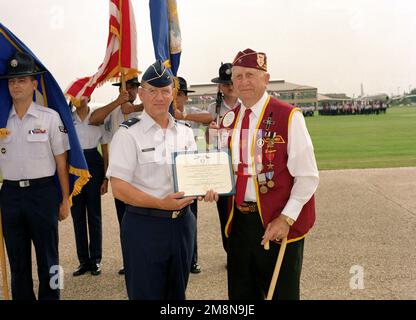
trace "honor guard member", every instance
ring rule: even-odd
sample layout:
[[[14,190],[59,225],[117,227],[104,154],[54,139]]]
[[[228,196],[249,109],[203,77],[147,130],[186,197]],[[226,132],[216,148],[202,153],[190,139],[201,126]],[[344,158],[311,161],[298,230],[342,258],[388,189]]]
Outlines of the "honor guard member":
[[[0,139],[0,167],[3,180],[0,198],[5,240],[11,271],[11,286],[13,299],[36,300],[33,289],[31,249],[32,241],[35,248],[37,261],[39,284],[38,299],[59,299],[60,294],[59,288],[55,288],[49,284],[54,283],[53,278],[56,274],[55,270],[59,264],[58,257],[58,219],[63,221],[69,214],[69,184],[67,158],[69,143],[65,129],[58,113],[50,108],[44,107],[32,102],[38,83],[34,76],[44,72],[37,72],[33,58],[25,53],[17,52],[8,62],[8,73],[0,77],[7,80],[12,103],[7,123],[7,136]],[[62,193],[62,202],[60,203],[59,192],[54,180],[54,173],[57,172]]]
[[[121,82],[111,84],[119,89],[119,95],[116,100],[103,107],[95,109],[90,116],[90,124],[97,125],[105,124],[107,131],[111,132],[112,136],[118,129],[120,124],[128,119],[136,117],[143,111],[143,103],[135,104],[140,83],[137,77],[134,77],[126,82],[126,91],[122,91]]]
[[[186,106],[188,99],[188,92],[196,92],[192,90],[188,90],[187,81],[182,77],[178,77],[179,85],[179,89],[177,94],[176,101],[175,118],[179,120],[178,122],[182,122],[191,127],[196,142],[199,134],[199,127],[203,124],[208,125],[212,121],[212,117],[208,112],[196,107],[190,107]],[[197,236],[197,231],[195,234],[193,259],[192,257],[191,273],[197,274],[202,271],[200,266],[198,263]],[[198,205],[195,200],[190,206],[191,210],[197,220]]]
[[[119,87],[119,95],[117,99],[105,106],[94,110],[91,115],[89,121],[93,125],[100,125],[104,124],[106,131],[109,132],[111,139],[118,129],[120,124],[124,122],[125,120],[137,117],[143,110],[143,104],[134,104],[137,98],[138,88],[140,83],[137,77],[134,77],[126,82],[126,91],[122,91],[121,83],[120,82],[112,84],[114,86]],[[115,197],[114,199],[119,225],[121,228],[121,222],[126,208],[124,203]],[[124,266],[117,272],[122,276],[124,273]]]
[[[80,264],[78,268],[74,271],[73,276],[79,276],[89,271],[94,275],[99,275],[101,271],[102,247],[102,221],[101,196],[107,192],[108,186],[108,179],[104,176],[108,166],[108,143],[110,139],[109,135],[105,130],[103,125],[98,126],[90,125],[89,121],[92,111],[88,105],[89,98],[82,97],[80,107],[77,107],[72,113],[72,117],[75,129],[88,166],[91,177],[87,184],[82,188],[81,193],[73,197],[73,203],[71,210],[74,227],[77,252],[78,259]],[[102,156],[97,148],[101,144],[101,148]]]
[[[288,242],[273,299],[299,299],[299,288],[304,246],[304,238],[315,222],[315,208],[314,193],[318,185],[319,177],[312,143],[301,110],[268,95],[266,90],[270,76],[267,72],[267,59],[264,53],[247,49],[238,53],[233,62],[232,75],[233,84],[242,105],[225,114],[221,124],[221,128],[232,129],[229,140],[236,177],[236,195],[231,198],[226,233],[228,237],[227,267],[229,299],[264,299],[270,284],[280,246],[279,241],[287,237]],[[272,241],[268,251],[263,248],[267,241]]]
[[[212,120],[210,113],[201,109],[197,107],[191,107],[186,105],[189,99],[187,94],[194,91],[188,89],[187,82],[183,77],[178,77],[179,87],[176,100],[177,107],[174,115],[176,119],[185,122],[193,129],[195,139],[199,133],[199,127],[202,125],[208,125]]]
[[[219,76],[211,80],[211,82],[218,84],[218,88],[217,101],[208,105],[208,111],[211,115],[214,121],[221,120],[225,113],[233,109],[238,106],[240,102],[234,89],[231,78],[232,72],[232,63],[223,63],[219,69]],[[225,228],[227,220],[227,197],[219,197],[217,204],[217,208],[220,222],[222,242],[224,250],[227,251],[227,238],[225,235]],[[215,141],[208,141],[215,144]],[[219,109],[219,114],[217,113]]]
[[[126,211],[121,227],[122,249],[125,266],[126,285],[129,299],[145,299],[160,300],[165,299],[184,300],[188,280],[193,252],[196,223],[195,217],[190,211],[189,206],[195,197],[183,197],[183,192],[173,193],[172,152],[195,151],[196,147],[192,131],[189,127],[176,123],[168,110],[173,98],[172,76],[161,61],[157,61],[146,70],[143,76],[139,96],[144,105],[144,110],[140,118],[135,118],[124,122],[116,133],[110,148],[110,160],[108,172],[114,196],[127,204]],[[205,201],[212,201],[219,196],[210,190],[205,197]]]
[[[219,109],[219,116],[221,120],[225,113],[233,109],[238,105],[239,105],[239,101],[235,91],[233,85],[231,78],[232,74],[232,63],[225,63],[220,65],[219,72],[219,76],[211,80],[211,82],[218,84],[218,90],[222,95],[221,103]],[[217,102],[212,102],[208,107],[208,112],[212,115],[213,121],[217,121]]]

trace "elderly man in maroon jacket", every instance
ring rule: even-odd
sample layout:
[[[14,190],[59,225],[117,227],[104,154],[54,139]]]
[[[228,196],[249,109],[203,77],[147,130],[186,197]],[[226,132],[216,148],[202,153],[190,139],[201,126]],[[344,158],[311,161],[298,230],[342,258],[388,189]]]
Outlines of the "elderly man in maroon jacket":
[[[315,222],[315,207],[314,194],[319,182],[319,177],[312,143],[301,110],[268,95],[266,91],[270,76],[267,72],[267,56],[263,53],[247,49],[238,53],[233,62],[232,75],[233,85],[242,104],[225,114],[221,122],[223,146],[229,146],[236,175],[236,194],[229,200],[229,213],[225,232],[228,237],[228,290],[230,299],[264,299],[269,286],[280,245],[280,240],[287,237],[288,244],[273,299],[300,299],[299,289],[305,237]],[[265,250],[262,245],[271,240],[270,250]]]

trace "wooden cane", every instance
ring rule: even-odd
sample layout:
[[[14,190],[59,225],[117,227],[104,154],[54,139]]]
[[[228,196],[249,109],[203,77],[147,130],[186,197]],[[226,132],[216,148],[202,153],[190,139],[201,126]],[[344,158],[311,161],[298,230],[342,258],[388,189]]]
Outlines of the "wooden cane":
[[[287,237],[285,237],[282,241],[280,247],[277,260],[275,266],[274,271],[269,288],[266,300],[272,300],[274,293],[277,281],[282,263],[286,248],[287,242]]]
[[[1,216],[1,211],[0,213],[0,263],[2,274],[2,281],[3,295],[5,300],[10,300],[8,284],[7,277],[6,261],[5,257],[5,253],[3,237],[2,221]]]

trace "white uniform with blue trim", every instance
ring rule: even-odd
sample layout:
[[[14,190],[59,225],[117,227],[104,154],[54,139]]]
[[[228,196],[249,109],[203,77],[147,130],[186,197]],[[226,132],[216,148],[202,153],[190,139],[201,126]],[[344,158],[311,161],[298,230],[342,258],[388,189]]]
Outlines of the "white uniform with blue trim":
[[[4,180],[18,180],[33,179],[54,176],[56,169],[56,164],[54,156],[59,155],[70,149],[69,145],[68,136],[58,113],[50,108],[44,107],[33,102],[22,119],[19,118],[15,110],[14,106],[12,106],[7,123],[7,128],[10,132],[6,138],[0,139],[0,165],[2,176]]]

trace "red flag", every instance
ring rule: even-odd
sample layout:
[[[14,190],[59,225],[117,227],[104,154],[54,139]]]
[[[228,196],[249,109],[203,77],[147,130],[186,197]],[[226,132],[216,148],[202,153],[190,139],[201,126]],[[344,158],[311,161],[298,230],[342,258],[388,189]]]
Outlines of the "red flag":
[[[123,73],[127,81],[139,74],[137,58],[137,37],[135,21],[133,9],[130,0],[110,0],[110,8],[109,33],[106,52],[104,61],[99,67],[97,72],[91,77],[86,77],[78,79],[72,83],[67,89],[65,93],[75,105],[79,105],[81,96],[90,97],[96,87],[111,79],[119,79]]]

